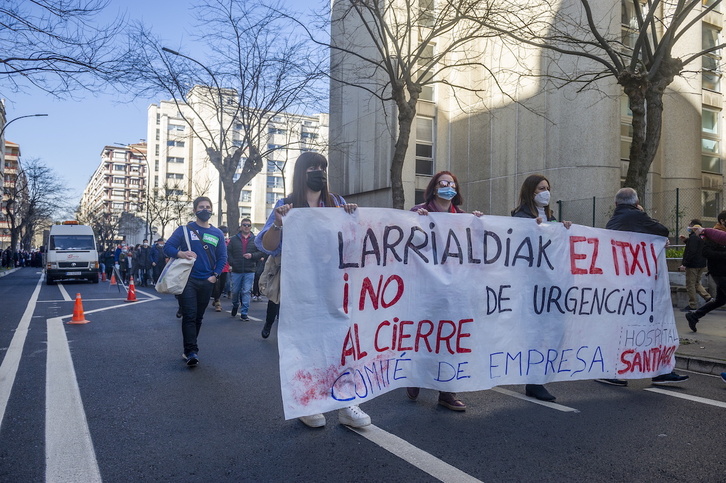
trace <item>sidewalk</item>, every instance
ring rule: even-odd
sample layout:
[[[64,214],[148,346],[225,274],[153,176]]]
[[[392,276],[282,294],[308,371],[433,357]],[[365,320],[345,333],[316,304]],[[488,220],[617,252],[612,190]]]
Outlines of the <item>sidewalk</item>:
[[[676,353],[676,368],[686,369],[696,372],[711,374],[719,374],[726,371],[726,310],[717,309],[709,313],[698,322],[697,333],[691,332],[685,317],[685,313],[674,307],[676,325],[680,339],[680,345]]]
[[[4,269],[0,269],[0,277],[3,277],[12,273],[18,270],[20,270],[20,267],[16,267],[18,268],[7,269],[3,268]]]

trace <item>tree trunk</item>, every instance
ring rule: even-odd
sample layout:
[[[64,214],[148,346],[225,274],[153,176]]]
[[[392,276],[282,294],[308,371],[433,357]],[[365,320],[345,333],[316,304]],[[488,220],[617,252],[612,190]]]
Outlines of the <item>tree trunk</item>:
[[[398,93],[394,92],[394,96],[398,109],[398,134],[396,142],[390,170],[392,194],[392,207],[395,209],[405,209],[405,196],[402,178],[402,174],[406,153],[408,149],[412,125],[416,115],[417,94],[412,95],[410,99],[406,101],[403,95],[402,89]]]

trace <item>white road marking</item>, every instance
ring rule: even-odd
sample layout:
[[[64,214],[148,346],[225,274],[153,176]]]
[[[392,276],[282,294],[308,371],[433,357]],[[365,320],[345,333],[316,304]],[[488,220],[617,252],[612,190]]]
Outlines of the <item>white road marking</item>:
[[[64,325],[61,317],[47,319],[47,333],[46,398],[45,437],[46,459],[46,482],[102,482],[101,476],[76,377]]]
[[[68,293],[62,283],[58,282],[57,286],[63,297],[64,302],[65,301],[71,301],[73,300]]]
[[[714,400],[691,395],[687,394],[684,394],[664,389],[656,388],[647,388],[644,390],[648,391],[666,395],[691,401],[714,406],[724,408],[726,408],[726,402],[718,401]]]
[[[0,366],[0,428],[1,426],[18,369],[33,312],[34,312],[42,283],[44,277],[40,277],[17,327]]]
[[[513,397],[532,403],[541,405],[564,412],[571,412],[578,413],[581,412],[577,409],[561,405],[553,402],[543,401],[527,396],[526,395],[498,387],[495,387],[490,390]]]
[[[347,427],[352,431],[364,437],[377,445],[432,476],[440,481],[445,482],[457,483],[464,482],[481,482],[479,480],[453,466],[414,446],[402,439],[381,429],[374,425],[370,425],[362,428],[355,428]]]

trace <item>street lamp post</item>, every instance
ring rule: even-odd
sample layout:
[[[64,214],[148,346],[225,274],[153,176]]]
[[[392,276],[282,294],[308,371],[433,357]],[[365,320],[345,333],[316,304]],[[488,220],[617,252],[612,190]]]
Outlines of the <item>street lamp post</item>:
[[[9,125],[18,120],[30,117],[46,117],[49,115],[45,113],[40,113],[34,114],[20,116],[12,119],[4,124],[4,125],[0,131],[0,140],[2,140],[2,145],[3,157],[4,159],[5,145],[4,132]],[[0,200],[2,197],[2,182],[0,182]],[[11,245],[11,250],[14,254],[16,248]],[[11,237],[12,235],[12,229],[11,231]]]
[[[151,230],[150,223],[150,219],[149,198],[150,194],[149,187],[149,179],[151,171],[149,166],[148,159],[145,153],[129,144],[115,143],[116,145],[127,148],[131,150],[135,151],[141,155],[143,159],[147,170],[145,182],[145,187],[146,197],[145,201],[146,209],[145,237],[145,239],[149,240],[149,234]]]
[[[222,91],[217,81],[216,77],[207,66],[195,59],[181,53],[165,47],[161,50],[170,54],[184,58],[202,67],[210,76],[217,90],[218,96],[218,103],[219,125],[220,129],[219,138],[219,149],[220,163],[223,163],[223,144],[224,140],[223,117],[224,108],[223,107]],[[222,205],[222,187],[221,172],[218,168],[218,222],[218,226],[221,226],[222,222],[222,216],[223,212]]]
[[[12,123],[20,119],[31,117],[46,117],[49,115],[47,114],[41,113],[43,114],[35,114],[20,116],[13,119],[5,123],[5,124],[0,131],[0,137],[1,139],[7,127]]]

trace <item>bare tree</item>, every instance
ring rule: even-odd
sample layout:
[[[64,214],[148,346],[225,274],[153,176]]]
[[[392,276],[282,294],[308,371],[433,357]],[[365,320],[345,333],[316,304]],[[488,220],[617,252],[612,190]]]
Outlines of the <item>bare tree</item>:
[[[123,19],[117,19],[109,25],[96,24],[97,17],[108,4],[109,0],[3,0],[0,4],[0,52],[4,52],[0,60],[0,85],[14,92],[28,86],[34,86],[52,94],[66,93],[79,88],[89,89],[93,86],[93,82],[114,73],[114,65],[119,57],[115,50],[114,41],[123,24]]]
[[[46,166],[38,159],[32,159],[21,165],[15,181],[4,185],[4,196],[5,202],[3,206],[5,216],[9,223],[11,234],[11,247],[13,252],[18,245],[18,241],[22,239],[28,245],[20,247],[25,250],[30,249],[30,242],[41,224],[54,217],[60,210],[68,209],[66,197],[68,190],[60,177],[50,168]]]
[[[614,18],[613,2],[594,2],[590,0],[573,0],[566,2],[547,0],[534,0],[529,4],[536,16],[521,16],[503,15],[495,19],[479,17],[478,22],[490,29],[497,30],[515,41],[550,51],[553,57],[552,69],[557,69],[559,59],[570,56],[580,59],[575,68],[570,64],[546,76],[561,84],[581,83],[581,89],[598,87],[598,81],[607,78],[614,78],[628,98],[632,117],[632,140],[625,184],[644,194],[648,173],[661,140],[663,115],[663,94],[675,78],[706,55],[724,48],[726,44],[712,45],[681,58],[672,56],[676,47],[692,29],[699,28],[702,18],[717,8],[722,0],[620,0],[622,18]],[[696,65],[695,70],[700,71],[702,66]]]
[[[257,1],[245,0],[206,0],[195,9],[200,21],[200,32],[208,32],[197,39],[205,48],[202,63],[179,52],[166,48],[144,26],[139,26],[132,35],[137,44],[128,79],[138,95],[164,92],[172,97],[196,138],[203,143],[210,162],[219,172],[225,199],[224,209],[231,232],[237,232],[239,219],[239,201],[242,188],[263,168],[263,159],[284,146],[268,148],[268,127],[277,115],[302,111],[306,104],[313,104],[318,95],[313,87],[319,75],[319,64],[306,40],[297,39],[292,31],[292,22],[277,9],[270,8]],[[232,140],[232,131],[240,137]]]
[[[390,167],[390,181],[392,192],[392,207],[401,209],[405,204],[402,174],[412,128],[423,92],[427,94],[434,85],[450,87],[453,96],[465,91],[477,96],[486,88],[484,84],[470,85],[456,83],[457,74],[475,67],[489,70],[483,58],[483,43],[493,33],[479,22],[468,21],[470,17],[485,18],[501,8],[516,11],[518,7],[488,0],[464,0],[440,2],[429,0],[399,2],[386,0],[346,0],[332,2],[332,13],[323,18],[331,18],[332,42],[320,35],[328,29],[308,29],[310,36],[319,44],[331,49],[331,79],[334,83],[363,89],[386,106],[393,102],[397,111],[395,124],[391,129],[395,144]]]
[[[100,248],[104,248],[109,246],[118,238],[119,230],[119,217],[113,216],[111,212],[99,211],[89,212],[77,211],[77,217],[78,221],[92,227],[96,236]]]

